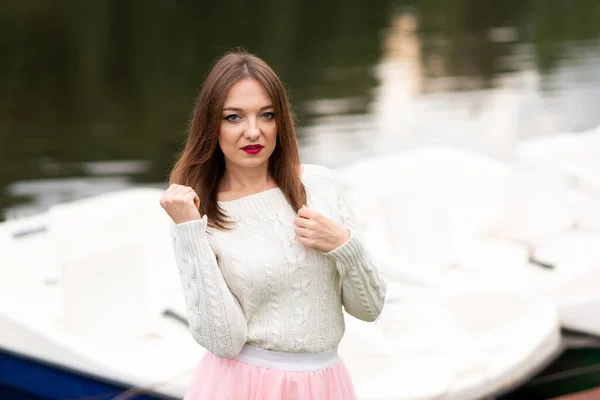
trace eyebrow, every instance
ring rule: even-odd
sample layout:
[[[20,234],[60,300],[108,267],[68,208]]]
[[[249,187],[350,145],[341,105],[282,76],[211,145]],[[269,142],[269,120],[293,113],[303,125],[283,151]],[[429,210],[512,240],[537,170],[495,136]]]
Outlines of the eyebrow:
[[[240,108],[236,107],[226,107],[222,110],[224,111],[228,111],[226,110],[232,111],[243,112],[244,110]],[[267,105],[260,108],[259,111],[262,111],[267,109],[274,108],[272,105]]]

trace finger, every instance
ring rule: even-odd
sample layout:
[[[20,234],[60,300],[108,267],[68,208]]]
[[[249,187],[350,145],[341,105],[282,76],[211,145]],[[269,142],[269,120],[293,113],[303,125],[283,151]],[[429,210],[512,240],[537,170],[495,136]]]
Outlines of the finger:
[[[160,201],[159,202],[162,207],[166,209],[167,204],[169,203],[173,196],[179,185],[175,184],[171,184],[166,190],[161,197]]]
[[[172,184],[167,191],[167,194],[169,198],[175,198],[177,197],[179,193],[181,193],[184,186],[176,184]]]
[[[309,238],[311,234],[311,231],[305,228],[299,227],[295,227],[295,231],[296,235],[307,238]]]
[[[193,195],[193,202],[196,207],[199,208],[199,203],[200,203],[198,194],[191,188],[189,188],[189,192]]]
[[[177,189],[172,195],[175,198],[182,198],[189,194],[190,193],[195,193],[191,187],[185,186],[180,185]]]
[[[193,203],[195,206],[196,202],[196,198],[198,197],[195,192],[191,191],[183,195],[182,198],[183,199],[185,203]]]
[[[168,203],[180,201],[184,198],[185,194],[189,191],[187,187],[181,185],[177,185],[177,186],[173,188],[171,192],[167,194],[165,194],[165,201]]]
[[[312,245],[312,241],[309,239],[301,236],[297,236],[296,238],[298,242],[306,247],[311,247]]]
[[[174,184],[171,184],[167,189],[164,194],[166,198],[166,196],[170,196],[174,191],[178,185]]]
[[[196,192],[191,187],[187,186],[182,186],[181,193],[181,195],[186,195],[184,194],[192,193],[196,194]]]
[[[197,209],[198,207],[199,209],[199,197],[195,191],[193,190],[191,190],[190,195],[194,196],[193,197],[193,203]]]
[[[294,224],[297,226],[305,228],[308,226],[308,219],[300,217],[295,217],[294,220]]]
[[[174,183],[172,184],[171,184],[167,190],[168,193],[171,193],[176,192],[181,189],[186,187],[186,186]]]
[[[307,207],[304,205],[303,205],[298,212],[298,216],[302,217],[303,218],[311,218],[311,217],[313,214],[312,210],[311,210]]]

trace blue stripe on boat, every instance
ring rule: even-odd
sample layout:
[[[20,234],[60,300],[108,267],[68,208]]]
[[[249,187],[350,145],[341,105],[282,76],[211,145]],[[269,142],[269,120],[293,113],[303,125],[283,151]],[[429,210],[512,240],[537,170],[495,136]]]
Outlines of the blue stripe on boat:
[[[96,377],[46,362],[22,356],[0,348],[0,399],[4,400],[71,399],[94,398],[94,400],[108,400],[124,394],[129,387],[125,385]],[[146,392],[142,394],[134,394],[123,396],[124,399],[149,400],[172,400],[176,398]]]

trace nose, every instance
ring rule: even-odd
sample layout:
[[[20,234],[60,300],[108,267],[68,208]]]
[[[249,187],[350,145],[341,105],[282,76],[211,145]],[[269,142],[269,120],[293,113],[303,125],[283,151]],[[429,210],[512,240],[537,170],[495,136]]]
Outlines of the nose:
[[[256,120],[250,118],[247,126],[244,132],[244,134],[245,138],[251,141],[257,140],[260,135],[260,131]]]

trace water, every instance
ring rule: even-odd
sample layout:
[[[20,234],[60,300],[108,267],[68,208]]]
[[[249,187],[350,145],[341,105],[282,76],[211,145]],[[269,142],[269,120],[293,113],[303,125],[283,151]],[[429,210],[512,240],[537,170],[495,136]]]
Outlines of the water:
[[[472,0],[278,1],[262,0],[249,4],[243,1],[179,2],[174,0],[81,2],[74,0],[60,2],[8,0],[0,10],[0,219],[32,214],[58,202],[136,185],[164,186],[168,172],[183,141],[195,95],[211,63],[226,50],[239,45],[267,60],[287,84],[297,116],[303,162],[318,162],[334,168],[371,155],[387,153],[425,143],[449,144],[508,159],[514,143],[522,138],[556,132],[575,132],[596,127],[600,122],[596,108],[600,98],[600,7],[597,1]]]

